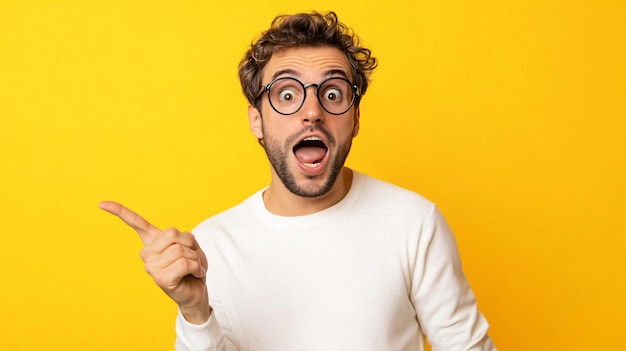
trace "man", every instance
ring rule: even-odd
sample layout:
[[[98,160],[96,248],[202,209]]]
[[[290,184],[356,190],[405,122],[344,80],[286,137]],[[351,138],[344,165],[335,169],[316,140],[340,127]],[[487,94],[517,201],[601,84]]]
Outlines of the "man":
[[[369,50],[361,47],[355,35],[330,12],[277,17],[270,28],[251,46],[239,66],[240,81],[249,103],[248,113],[251,131],[264,148],[271,165],[271,184],[242,203],[201,223],[191,234],[171,228],[161,231],[118,203],[102,202],[101,208],[118,216],[139,233],[145,246],[141,253],[146,269],[156,282],[179,306],[176,347],[180,350],[424,350],[423,335],[427,335],[434,350],[495,350],[487,334],[488,324],[477,309],[474,296],[463,274],[454,237],[435,206],[419,195],[346,168],[344,162],[360,126],[359,103],[367,88],[371,72],[378,65]]]

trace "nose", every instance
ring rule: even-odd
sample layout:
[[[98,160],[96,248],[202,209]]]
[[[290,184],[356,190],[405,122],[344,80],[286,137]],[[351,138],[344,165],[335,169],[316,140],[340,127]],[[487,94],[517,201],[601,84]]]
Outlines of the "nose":
[[[308,86],[307,94],[303,105],[301,108],[301,120],[303,124],[310,123],[323,123],[324,117],[324,111],[318,99],[317,94],[317,86]]]

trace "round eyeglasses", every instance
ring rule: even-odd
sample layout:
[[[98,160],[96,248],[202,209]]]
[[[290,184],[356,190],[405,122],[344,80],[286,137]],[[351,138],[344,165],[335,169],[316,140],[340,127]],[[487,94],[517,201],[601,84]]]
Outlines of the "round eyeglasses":
[[[257,100],[266,91],[268,94],[269,103],[276,112],[283,115],[291,115],[299,111],[304,104],[306,97],[308,87],[316,87],[316,95],[321,106],[325,111],[333,115],[340,115],[346,113],[353,105],[358,95],[357,90],[357,86],[346,79],[341,77],[331,77],[318,84],[304,84],[295,78],[289,77],[281,77],[271,82],[263,87],[257,96]]]

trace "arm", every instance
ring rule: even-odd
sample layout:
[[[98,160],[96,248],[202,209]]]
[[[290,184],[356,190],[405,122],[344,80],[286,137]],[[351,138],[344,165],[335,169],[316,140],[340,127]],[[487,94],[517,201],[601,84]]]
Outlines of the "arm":
[[[411,293],[412,300],[420,323],[432,346],[433,351],[441,350],[488,351],[495,350],[493,343],[487,334],[489,325],[477,308],[477,303],[474,295],[462,271],[460,257],[455,239],[450,229],[435,206],[429,218],[423,225],[416,255],[414,279]]]
[[[213,315],[209,303],[206,282],[206,274],[208,267],[206,256],[192,234],[188,232],[181,232],[174,228],[169,228],[163,231],[155,227],[140,216],[122,205],[114,202],[105,201],[100,204],[100,208],[118,217],[138,233],[144,245],[140,255],[145,264],[146,271],[151,275],[155,282],[179,307],[179,315],[176,328],[177,333],[176,350],[222,350],[224,344],[219,325]]]

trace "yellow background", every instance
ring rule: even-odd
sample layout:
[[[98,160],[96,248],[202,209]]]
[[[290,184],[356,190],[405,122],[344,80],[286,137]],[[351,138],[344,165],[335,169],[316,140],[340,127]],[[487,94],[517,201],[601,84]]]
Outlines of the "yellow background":
[[[319,0],[315,9],[336,11],[342,20],[355,29],[381,62],[362,105],[361,134],[356,138],[348,166],[419,192],[439,204],[456,233],[466,273],[492,328],[490,333],[500,350],[622,350],[626,342],[625,264],[626,238],[626,1],[342,1]],[[175,307],[147,276],[137,255],[142,245],[132,230],[96,207],[100,200],[113,199],[124,203],[161,227],[174,226],[188,230],[203,219],[237,203],[267,183],[270,173],[263,153],[248,130],[246,108],[237,79],[236,66],[247,45],[278,14],[313,9],[296,1],[219,2],[205,1],[4,1],[0,2],[0,230],[0,346],[7,350],[172,350]]]

